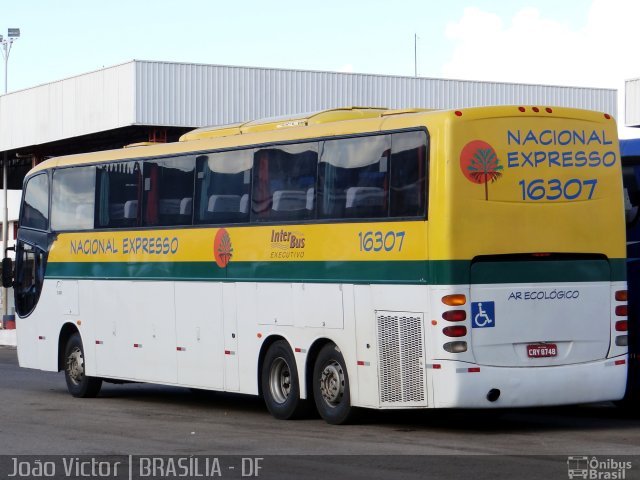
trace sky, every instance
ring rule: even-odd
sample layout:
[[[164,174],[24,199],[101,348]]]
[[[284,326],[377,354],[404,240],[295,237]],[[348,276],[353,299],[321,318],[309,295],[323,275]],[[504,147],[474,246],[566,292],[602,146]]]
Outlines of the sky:
[[[414,76],[415,70],[423,77],[610,88],[618,89],[618,124],[624,125],[624,81],[640,77],[640,56],[634,52],[640,15],[640,0],[325,0],[321,2],[245,0],[234,2],[214,0],[31,0],[17,1],[1,0],[0,35],[10,28],[19,27],[22,35],[14,44],[9,57],[8,90],[14,91],[138,59],[242,66]],[[640,137],[640,129],[619,128],[621,137]]]

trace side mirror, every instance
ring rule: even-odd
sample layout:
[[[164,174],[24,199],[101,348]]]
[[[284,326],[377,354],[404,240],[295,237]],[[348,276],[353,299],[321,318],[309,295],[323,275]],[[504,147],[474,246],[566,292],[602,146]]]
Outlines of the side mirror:
[[[5,257],[2,261],[2,286],[5,288],[9,288],[13,286],[13,263],[11,258]]]

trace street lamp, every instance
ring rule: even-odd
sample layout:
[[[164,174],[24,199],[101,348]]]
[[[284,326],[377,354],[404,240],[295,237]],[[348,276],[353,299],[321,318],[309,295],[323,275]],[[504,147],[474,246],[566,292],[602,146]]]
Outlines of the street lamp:
[[[6,38],[0,35],[0,43],[2,46],[2,52],[4,59],[5,65],[5,88],[4,92],[7,93],[8,89],[8,62],[11,49],[13,44],[15,40],[20,37],[20,28],[9,28],[7,34]]]
[[[2,170],[4,206],[3,210],[2,235],[3,248],[2,251],[4,259],[7,255],[8,233],[8,196],[7,192],[8,188],[8,167],[7,152],[5,149],[3,157],[3,166]],[[2,47],[2,52],[4,59],[5,74],[4,91],[6,96],[8,89],[8,62],[11,49],[15,40],[20,37],[20,28],[8,28],[7,37],[0,36],[0,44]],[[8,312],[8,289],[2,288],[2,305],[3,321]]]

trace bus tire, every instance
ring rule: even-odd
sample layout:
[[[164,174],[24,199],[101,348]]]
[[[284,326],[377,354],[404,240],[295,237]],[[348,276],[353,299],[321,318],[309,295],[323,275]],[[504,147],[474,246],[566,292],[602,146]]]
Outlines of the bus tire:
[[[85,375],[85,361],[82,341],[79,333],[74,333],[69,339],[66,344],[64,356],[64,370],[68,391],[73,397],[82,398],[92,398],[97,396],[102,386],[102,379]]]
[[[263,396],[267,408],[273,417],[285,420],[299,418],[306,415],[308,411],[308,402],[300,398],[300,385],[295,360],[292,352],[286,341],[280,340],[273,343],[269,348],[265,356],[261,373],[261,383]]]
[[[316,407],[322,418],[329,424],[344,424],[349,422],[353,417],[354,410],[350,403],[350,391],[348,375],[345,362],[340,350],[334,343],[329,343],[320,350],[314,366],[313,375],[313,391]]]

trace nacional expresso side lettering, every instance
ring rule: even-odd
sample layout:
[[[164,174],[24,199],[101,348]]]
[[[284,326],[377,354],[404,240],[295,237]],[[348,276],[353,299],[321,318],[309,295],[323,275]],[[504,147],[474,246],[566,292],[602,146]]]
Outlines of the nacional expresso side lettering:
[[[144,237],[138,236],[136,237],[128,237],[122,238],[120,242],[113,238],[88,238],[70,241],[70,253],[74,255],[91,255],[130,254],[168,255],[177,253],[179,246],[179,239],[176,237]]]

